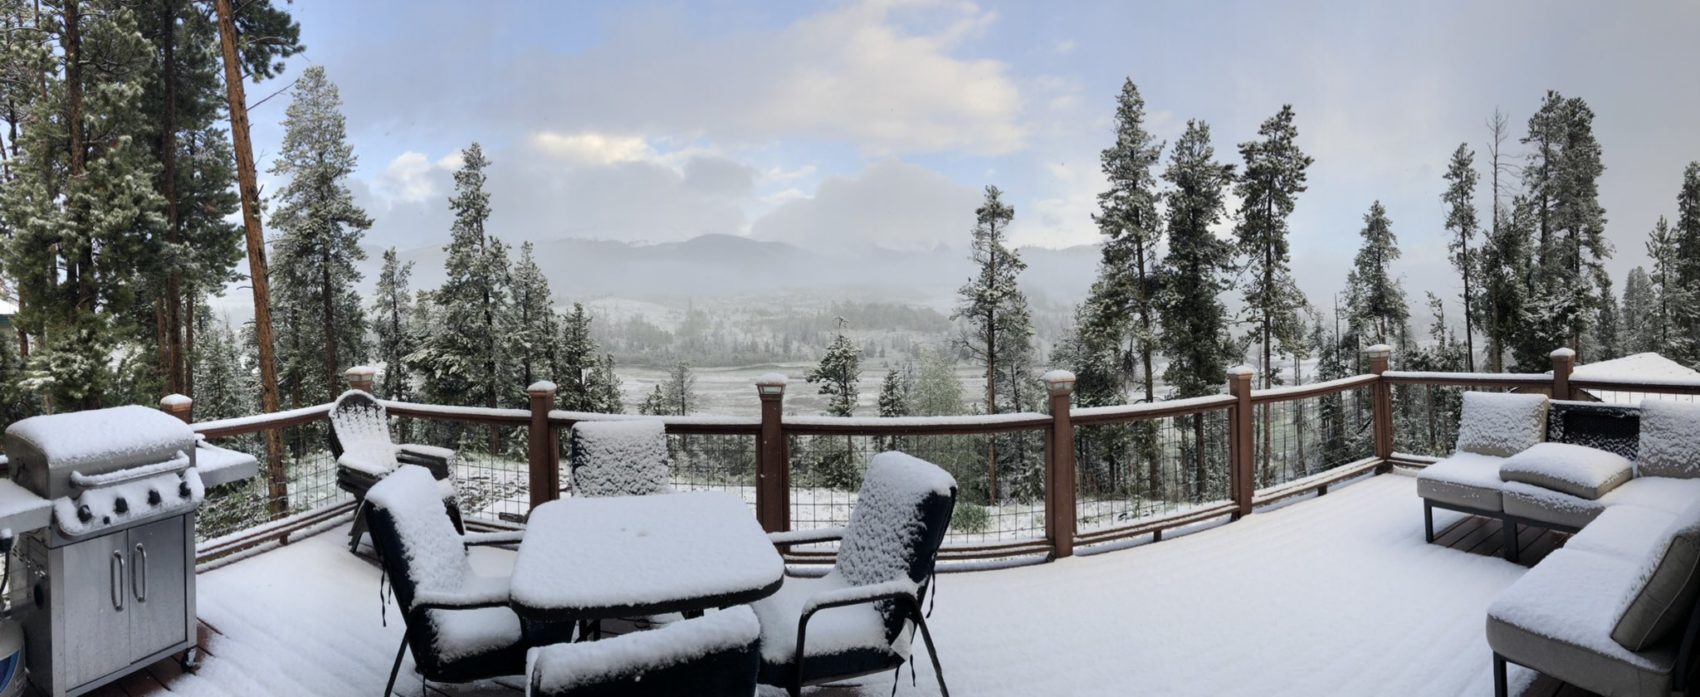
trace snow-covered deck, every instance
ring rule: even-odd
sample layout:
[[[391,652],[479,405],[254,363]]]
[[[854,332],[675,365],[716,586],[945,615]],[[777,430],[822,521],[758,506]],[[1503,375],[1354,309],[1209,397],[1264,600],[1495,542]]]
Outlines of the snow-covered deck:
[[[1360,480],[1328,495],[1154,544],[1026,567],[941,575],[932,624],[950,685],[958,695],[1208,695],[1215,694],[1342,695],[1491,695],[1490,654],[1484,635],[1485,610],[1492,597],[1527,570],[1494,557],[1423,543],[1421,504],[1412,477],[1399,473]],[[339,529],[201,575],[199,614],[214,629],[201,670],[167,680],[170,692],[194,695],[376,695],[381,691],[403,629],[392,605],[386,627],[380,619],[377,567],[348,553]],[[821,695],[889,695],[892,676],[862,678],[854,687],[825,689]],[[511,565],[511,553],[479,548],[474,562],[488,570]],[[500,685],[444,688],[452,695],[516,694]],[[937,694],[925,674],[914,688],[904,675],[900,695]],[[403,694],[418,694],[420,684],[404,669]],[[1520,690],[1532,675],[1513,667],[1512,682]]]

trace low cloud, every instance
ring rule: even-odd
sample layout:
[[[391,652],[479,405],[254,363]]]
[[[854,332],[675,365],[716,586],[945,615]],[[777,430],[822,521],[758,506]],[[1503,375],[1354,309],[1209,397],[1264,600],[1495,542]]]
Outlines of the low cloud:
[[[812,196],[791,197],[751,225],[753,237],[788,242],[816,249],[853,249],[870,244],[897,250],[930,249],[942,244],[965,246],[974,223],[974,213],[982,194],[977,188],[960,185],[935,171],[895,160],[883,160],[854,177],[827,177]]]

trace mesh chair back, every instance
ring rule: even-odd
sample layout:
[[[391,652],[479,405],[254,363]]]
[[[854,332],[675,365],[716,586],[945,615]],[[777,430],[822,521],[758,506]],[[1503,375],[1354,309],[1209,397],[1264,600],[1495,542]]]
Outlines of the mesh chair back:
[[[342,394],[333,405],[329,417],[331,424],[330,443],[333,455],[339,458],[346,452],[370,463],[384,465],[393,469],[397,464],[393,442],[390,436],[386,410],[376,398],[363,391],[351,390]]]
[[[612,421],[579,422],[573,426],[571,440],[571,468],[575,495],[584,496],[651,495],[670,491],[669,456],[664,424],[655,420],[616,420]]]
[[[938,466],[903,453],[892,451],[876,455],[870,464],[837,555],[835,572],[854,585],[868,585],[905,578],[924,585],[930,578],[953,511],[957,488],[954,478]],[[890,636],[894,640],[905,619],[891,607],[882,605]]]

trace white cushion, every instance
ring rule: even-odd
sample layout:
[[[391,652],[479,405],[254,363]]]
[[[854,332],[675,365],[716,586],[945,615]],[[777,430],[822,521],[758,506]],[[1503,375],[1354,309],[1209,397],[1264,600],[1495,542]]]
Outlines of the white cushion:
[[[1658,400],[1643,400],[1641,408],[1638,459],[1640,475],[1686,478],[1700,477],[1700,403],[1683,403]]]
[[[1501,489],[1506,485],[1499,479],[1499,469],[1502,458],[1466,452],[1459,452],[1423,468],[1417,475],[1419,495],[1424,498],[1482,511],[1495,512],[1502,510]]]
[[[1477,392],[1464,392],[1456,450],[1491,456],[1508,457],[1545,440],[1548,400],[1545,395],[1529,394]]]
[[[1627,458],[1605,451],[1567,443],[1539,443],[1506,459],[1500,466],[1500,479],[1509,482],[1522,482],[1555,490],[1589,499],[1596,499],[1625,482],[1632,476],[1633,466]]]

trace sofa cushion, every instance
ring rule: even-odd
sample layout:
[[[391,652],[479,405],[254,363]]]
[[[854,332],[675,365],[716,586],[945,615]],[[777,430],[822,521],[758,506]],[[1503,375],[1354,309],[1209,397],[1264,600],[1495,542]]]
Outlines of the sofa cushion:
[[[1508,457],[1543,441],[1547,425],[1548,397],[1537,394],[1474,392],[1463,392],[1460,421],[1456,451],[1501,457]]]
[[[1619,604],[1608,599],[1628,597],[1638,582],[1637,568],[1629,562],[1580,550],[1558,549],[1498,595],[1488,609],[1487,638],[1493,651],[1520,665],[1527,666],[1588,691],[1603,694],[1669,694],[1674,653],[1668,645],[1637,654],[1612,640],[1611,635]]]
[[[1497,512],[1502,510],[1500,491],[1505,484],[1499,479],[1499,468],[1502,458],[1466,452],[1459,452],[1423,468],[1417,475],[1419,495],[1423,498],[1483,512]]]
[[[1700,478],[1700,404],[1673,402],[1650,399],[1642,401],[1638,455],[1639,474],[1643,476],[1659,476],[1679,478]]]
[[[1615,505],[1607,508],[1578,533],[1564,543],[1564,548],[1591,552],[1639,565],[1652,555],[1662,551],[1669,544],[1668,533],[1677,516],[1673,513],[1639,505]]]
[[[1633,471],[1632,463],[1626,458],[1609,452],[1572,444],[1547,442],[1537,444],[1508,458],[1501,464],[1499,472],[1501,479],[1508,482],[1521,482],[1567,493],[1587,499],[1596,499],[1630,479]]]
[[[1655,554],[1647,555],[1639,565],[1639,577],[1646,579],[1624,609],[1612,633],[1612,638],[1627,648],[1639,651],[1662,640],[1683,623],[1692,611],[1696,596],[1700,591],[1700,501],[1678,514],[1675,521],[1659,535],[1668,541],[1661,549],[1655,544]]]
[[[1559,529],[1578,530],[1591,523],[1608,508],[1604,500],[1588,499],[1543,487],[1520,482],[1505,482],[1502,489],[1502,510],[1507,514],[1523,520]]]

